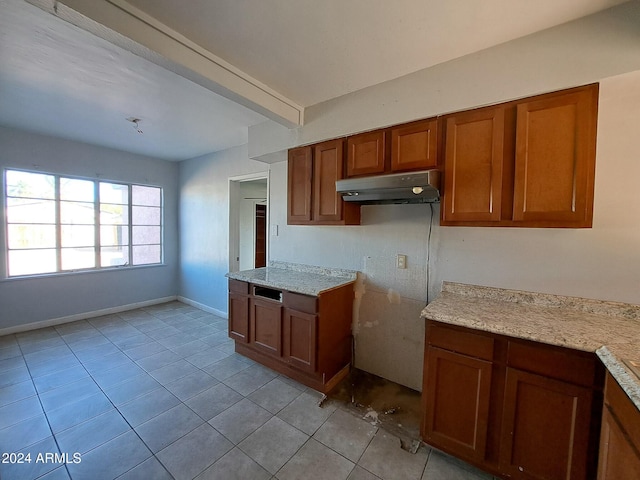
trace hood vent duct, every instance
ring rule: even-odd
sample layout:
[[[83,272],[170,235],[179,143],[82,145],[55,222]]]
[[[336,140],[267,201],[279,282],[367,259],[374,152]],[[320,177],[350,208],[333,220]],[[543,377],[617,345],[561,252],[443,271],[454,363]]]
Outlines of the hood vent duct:
[[[440,172],[434,169],[430,170],[375,176],[343,179],[336,181],[337,192],[342,195],[343,200],[350,202],[355,202],[363,204],[404,204],[427,203],[439,202],[440,196],[439,192],[440,184]]]

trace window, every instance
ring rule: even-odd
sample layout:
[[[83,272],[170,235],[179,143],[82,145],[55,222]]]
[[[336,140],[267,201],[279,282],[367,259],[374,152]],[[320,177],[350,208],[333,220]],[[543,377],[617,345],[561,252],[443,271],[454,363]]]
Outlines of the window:
[[[9,277],[133,265],[159,264],[162,260],[162,189],[157,187],[72,178],[55,175],[14,170],[7,170],[5,176],[5,196]]]

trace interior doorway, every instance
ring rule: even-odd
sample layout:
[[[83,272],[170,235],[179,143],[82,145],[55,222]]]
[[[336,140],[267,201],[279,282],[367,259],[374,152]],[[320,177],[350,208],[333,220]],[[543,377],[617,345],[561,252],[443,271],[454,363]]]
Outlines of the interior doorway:
[[[263,173],[240,177],[230,178],[230,218],[229,271],[246,270],[266,266],[268,257],[267,233],[268,227],[268,171]]]

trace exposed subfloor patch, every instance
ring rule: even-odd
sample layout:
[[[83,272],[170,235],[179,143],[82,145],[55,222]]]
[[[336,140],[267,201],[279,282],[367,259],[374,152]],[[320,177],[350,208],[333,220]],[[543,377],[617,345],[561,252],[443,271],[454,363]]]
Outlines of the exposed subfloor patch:
[[[353,368],[348,376],[330,393],[329,397],[345,404],[348,409],[375,425],[379,426],[400,438],[405,449],[410,451],[420,440],[420,411],[421,393],[378,376]]]

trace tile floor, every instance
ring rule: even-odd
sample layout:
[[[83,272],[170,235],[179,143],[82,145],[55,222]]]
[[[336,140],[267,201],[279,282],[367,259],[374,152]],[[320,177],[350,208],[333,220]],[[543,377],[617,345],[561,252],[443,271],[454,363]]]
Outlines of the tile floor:
[[[178,302],[171,303],[0,337],[0,476],[1,480],[62,479],[258,479],[372,479],[487,479],[491,477],[423,445],[415,455],[401,449],[398,438],[350,411],[334,399],[318,407],[319,394],[235,353],[226,332],[226,320]]]

